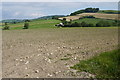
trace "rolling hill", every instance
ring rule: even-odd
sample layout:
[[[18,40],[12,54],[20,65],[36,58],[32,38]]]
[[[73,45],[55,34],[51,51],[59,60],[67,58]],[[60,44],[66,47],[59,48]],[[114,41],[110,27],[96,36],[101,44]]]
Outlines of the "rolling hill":
[[[0,21],[0,22],[5,23],[5,22],[10,23],[15,23],[13,22],[19,23],[20,22],[24,22],[26,20],[14,19],[8,19],[4,20]]]
[[[67,21],[70,21],[70,18],[72,20],[76,20],[84,16],[93,16],[97,18],[107,19],[111,19],[115,20],[118,19],[118,14],[114,14],[100,13],[80,13],[82,14],[78,14],[73,16],[62,17],[58,19],[63,20],[61,19],[66,18]]]
[[[45,16],[37,18],[38,19],[50,19],[54,18],[65,17],[65,15],[53,15],[49,16]]]

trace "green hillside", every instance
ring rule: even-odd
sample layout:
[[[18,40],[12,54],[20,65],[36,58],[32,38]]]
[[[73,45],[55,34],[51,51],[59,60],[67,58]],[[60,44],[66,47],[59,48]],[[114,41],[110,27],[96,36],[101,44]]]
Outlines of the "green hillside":
[[[60,17],[65,17],[65,15],[53,15],[49,16],[45,16],[37,18],[38,19],[56,19]]]
[[[85,8],[87,9],[78,10],[74,12],[73,12],[69,15],[72,16],[83,13],[101,13],[114,14],[120,14],[120,11],[116,10],[101,10],[98,8]]]
[[[99,11],[99,8],[87,8],[85,9],[79,10],[72,13],[69,15],[71,16],[83,13],[95,13]]]
[[[36,19],[38,20],[33,20],[30,22],[29,23],[29,29],[40,28],[55,28],[55,26],[53,25],[60,23],[60,20],[50,19],[51,20],[46,20]],[[24,24],[24,22],[20,22],[22,23],[13,24],[9,23],[8,25],[10,26],[10,29],[22,29]],[[3,27],[4,27],[4,26],[3,25]]]
[[[33,29],[46,28],[57,28],[55,25],[60,23],[61,21],[60,20],[52,19],[47,20],[45,19],[38,19],[34,20],[30,20],[32,21],[28,22],[29,24],[29,29]],[[73,25],[75,22],[80,23],[84,22],[88,24],[93,24],[93,26],[88,26],[91,27],[95,27],[95,25],[101,21],[106,22],[112,25],[113,27],[114,25],[112,24],[116,24],[115,21],[115,20],[100,19],[98,19],[100,18],[82,18],[84,19],[74,20],[72,22]],[[13,23],[8,23],[8,25],[10,28],[10,30],[18,29],[22,29],[24,25],[25,22],[20,22],[22,23],[11,24]],[[74,27],[79,27],[77,26],[76,26]],[[69,27],[68,25],[67,27]],[[4,25],[3,26],[4,28]]]
[[[0,21],[1,22],[6,23],[4,22],[11,23],[15,23],[24,22],[25,20],[13,19],[6,19],[8,20],[4,20]]]

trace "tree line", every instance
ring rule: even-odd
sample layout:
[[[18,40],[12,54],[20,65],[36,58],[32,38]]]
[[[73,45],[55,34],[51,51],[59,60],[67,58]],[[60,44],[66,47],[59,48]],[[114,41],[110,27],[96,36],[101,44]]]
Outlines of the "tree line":
[[[85,9],[76,11],[70,14],[70,16],[76,15],[82,13],[95,13],[99,11],[99,8],[87,8]]]

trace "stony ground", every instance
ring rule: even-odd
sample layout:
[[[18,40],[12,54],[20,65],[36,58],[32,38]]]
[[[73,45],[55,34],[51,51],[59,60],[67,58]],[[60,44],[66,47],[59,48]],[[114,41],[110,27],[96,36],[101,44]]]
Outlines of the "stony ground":
[[[105,51],[109,51],[117,48],[117,44],[118,38],[117,33],[117,28],[69,28],[59,28],[57,29],[43,29],[19,30],[15,30],[3,31],[3,77],[6,78],[46,78],[50,77],[55,78],[65,78],[69,77],[74,78],[74,77],[87,78],[91,76],[94,77],[94,74],[90,74],[85,72],[78,72],[75,70],[70,69],[70,66],[72,66],[77,63],[81,60],[87,59],[93,56]]]

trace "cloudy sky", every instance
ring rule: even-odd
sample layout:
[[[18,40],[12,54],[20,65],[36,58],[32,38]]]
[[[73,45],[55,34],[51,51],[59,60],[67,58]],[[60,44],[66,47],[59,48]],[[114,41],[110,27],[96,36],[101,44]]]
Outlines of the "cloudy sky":
[[[103,10],[117,10],[118,8],[118,4],[117,0],[113,0],[113,1],[117,1],[115,2],[72,2],[74,0],[71,0],[71,2],[66,2],[68,0],[63,0],[63,2],[56,2],[58,1],[54,2],[12,2],[9,0],[9,2],[6,1],[8,0],[4,0],[4,2],[2,2],[2,8],[0,8],[2,11],[2,19],[24,19],[28,18],[26,19],[31,19],[43,16],[52,15],[67,15],[77,10],[83,9],[89,7],[97,7]],[[112,0],[108,0],[111,1],[112,1]],[[28,0],[30,1],[32,0]]]

